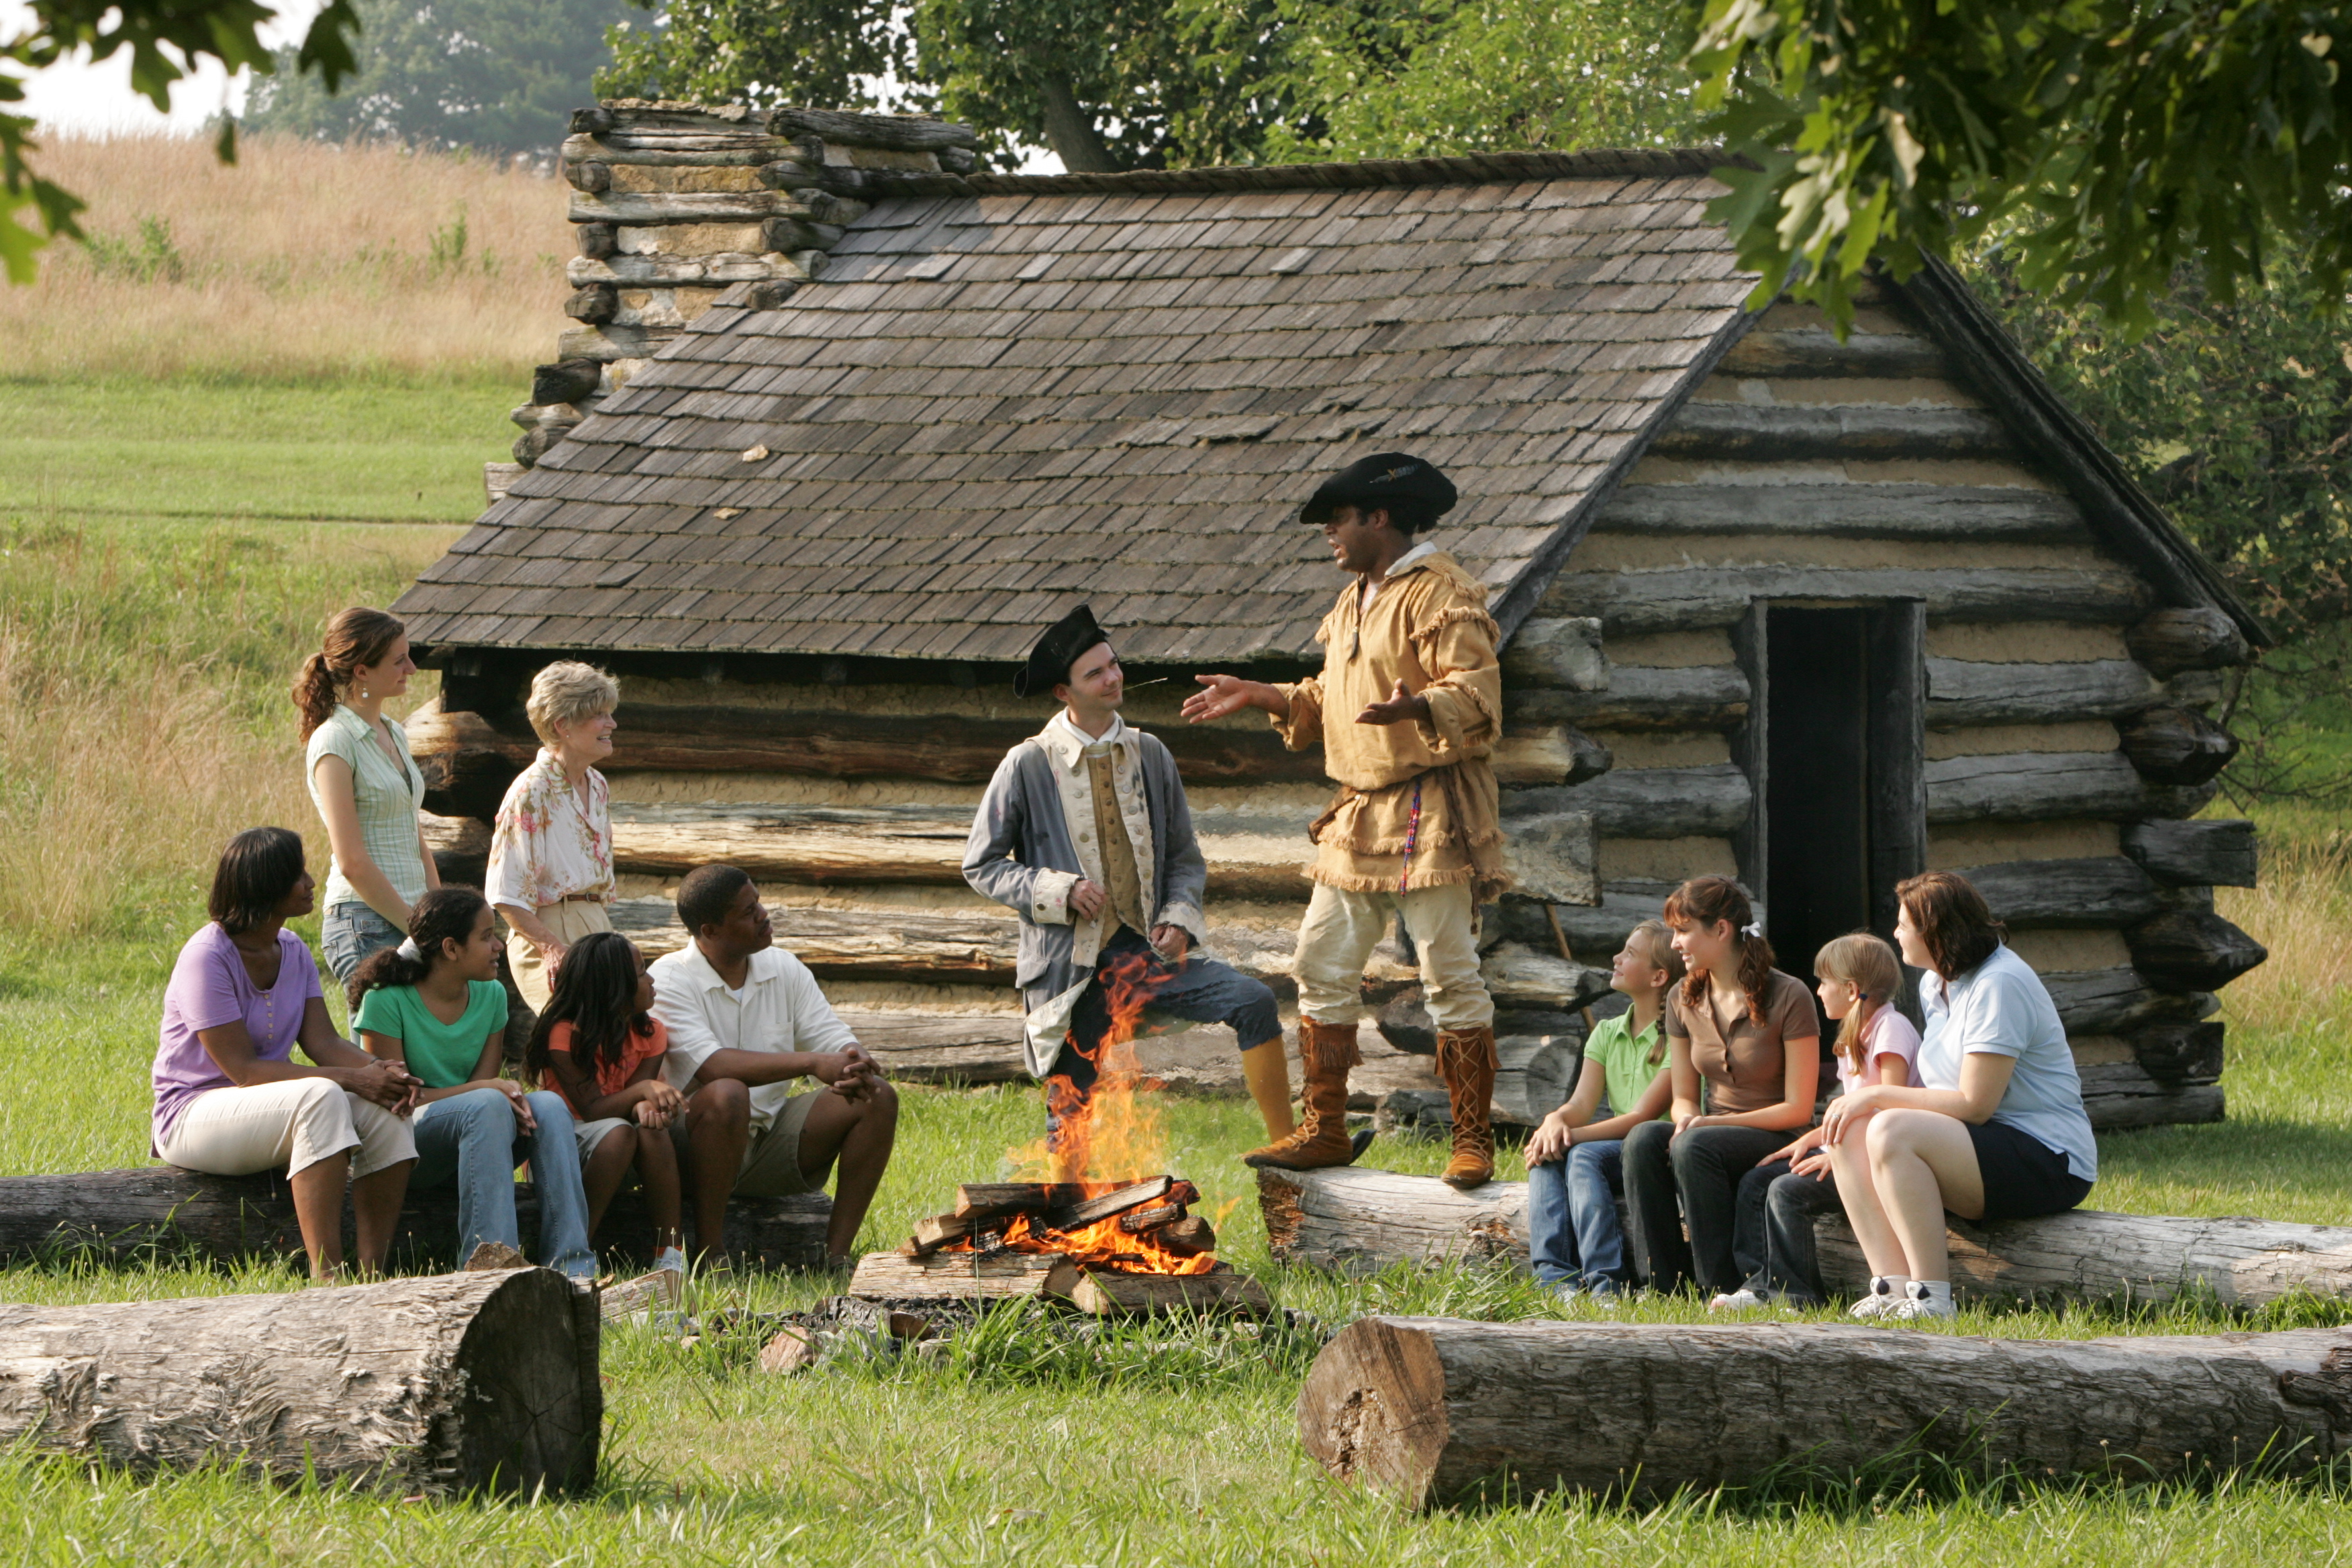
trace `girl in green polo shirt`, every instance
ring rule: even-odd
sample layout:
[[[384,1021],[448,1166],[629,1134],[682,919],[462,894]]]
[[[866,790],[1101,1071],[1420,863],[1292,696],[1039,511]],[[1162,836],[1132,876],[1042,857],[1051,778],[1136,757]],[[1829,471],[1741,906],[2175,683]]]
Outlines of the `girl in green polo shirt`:
[[[1528,1218],[1532,1267],[1538,1278],[1567,1300],[1581,1295],[1613,1296],[1629,1278],[1615,1197],[1622,1189],[1622,1142],[1633,1129],[1666,1113],[1672,1096],[1660,1021],[1664,995],[1683,976],[1684,964],[1663,921],[1653,920],[1637,924],[1612,962],[1611,986],[1630,999],[1627,1012],[1595,1025],[1585,1047],[1579,1081],[1569,1101],[1546,1118],[1524,1147],[1529,1173]]]
[[[588,1241],[587,1212],[571,1112],[560,1094],[532,1090],[500,1075],[508,999],[495,974],[499,945],[493,912],[482,896],[469,889],[446,888],[426,892],[413,907],[406,941],[368,956],[346,987],[360,1043],[372,1054],[403,1065],[426,1086],[417,1092],[414,1128],[419,1158],[410,1181],[412,1190],[456,1184],[458,1195],[458,1258],[462,1264],[485,1242],[521,1251],[513,1173],[527,1159],[539,1200],[541,1260],[575,1277],[593,1278],[596,1264]]]

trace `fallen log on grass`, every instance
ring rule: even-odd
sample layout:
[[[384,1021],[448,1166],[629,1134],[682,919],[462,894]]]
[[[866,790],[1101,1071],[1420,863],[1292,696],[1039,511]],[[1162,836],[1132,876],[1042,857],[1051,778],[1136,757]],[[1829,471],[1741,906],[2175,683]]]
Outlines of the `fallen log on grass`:
[[[1366,1482],[1420,1508],[1482,1489],[1571,1489],[1663,1499],[1680,1489],[1873,1474],[1897,1483],[1909,1469],[1940,1462],[1972,1475],[2099,1476],[2131,1481],[2200,1478],[2247,1468],[2296,1474],[2327,1464],[2352,1445],[2352,1330],[2045,1342],[2003,1341],[1832,1324],[1629,1325],[1372,1317],[1352,1323],[1318,1354],[1301,1391],[1297,1415],[1305,1447],[1337,1477]]]
[[[371,1487],[402,1495],[584,1489],[594,1484],[603,1414],[596,1298],[548,1269],[517,1269],[296,1292],[72,1307],[0,1304],[0,1440],[125,1467],[140,1474],[226,1463],[277,1479]]]
[[[152,1251],[224,1262],[257,1256],[297,1256],[303,1250],[289,1189],[281,1175],[222,1177],[166,1165],[105,1172],[0,1178],[0,1260],[28,1261],[62,1252],[94,1252],[118,1261]],[[729,1208],[730,1247],[739,1257],[768,1268],[814,1268],[822,1264],[832,1201],[818,1194],[780,1198],[733,1198]],[[394,1269],[453,1266],[457,1237],[455,1184],[407,1194],[390,1258]],[[605,1249],[641,1261],[650,1257],[651,1225],[639,1190],[617,1194],[598,1234]],[[534,1188],[525,1183],[516,1188],[520,1229],[527,1243],[538,1233]],[[352,1257],[353,1225],[346,1204],[343,1225],[345,1258]]]
[[[1955,1291],[1963,1300],[2002,1304],[2124,1299],[2159,1303],[2184,1295],[2207,1296],[2229,1309],[2256,1309],[2301,1292],[2334,1300],[2352,1300],[2352,1229],[2242,1218],[2203,1219],[2078,1210],[2056,1215],[1980,1225],[1948,1220]],[[1528,1265],[1527,1184],[1500,1181],[1461,1194],[1433,1178],[1349,1167],[1308,1173],[1260,1171],[1260,1205],[1275,1257],[1349,1273],[1369,1273],[1389,1266],[1473,1262]],[[1815,1222],[1823,1282],[1836,1295],[1860,1295],[1870,1273],[1842,1215]]]

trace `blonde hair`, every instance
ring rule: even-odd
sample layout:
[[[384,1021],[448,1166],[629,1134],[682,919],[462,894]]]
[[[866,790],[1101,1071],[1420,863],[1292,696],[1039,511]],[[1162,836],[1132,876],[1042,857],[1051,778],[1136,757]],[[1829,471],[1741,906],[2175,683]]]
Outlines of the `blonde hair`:
[[[1883,939],[1864,931],[1837,937],[1818,951],[1813,968],[1818,978],[1844,982],[1856,987],[1858,1000],[1842,1022],[1834,1049],[1847,1060],[1857,1079],[1864,1071],[1866,1029],[1879,1009],[1895,1002],[1903,984],[1900,960],[1893,947]]]
[[[1667,973],[1669,989],[1684,978],[1685,968],[1682,956],[1673,946],[1671,931],[1662,920],[1651,919],[1639,922],[1628,935],[1627,945],[1640,944],[1636,951],[1645,952],[1653,967]],[[1662,1029],[1651,1059],[1654,1065],[1663,1060],[1665,1049],[1665,1037]]]
[[[614,710],[619,704],[617,681],[606,672],[580,661],[561,661],[543,668],[533,678],[525,713],[538,737],[551,749],[559,743],[558,727]]]

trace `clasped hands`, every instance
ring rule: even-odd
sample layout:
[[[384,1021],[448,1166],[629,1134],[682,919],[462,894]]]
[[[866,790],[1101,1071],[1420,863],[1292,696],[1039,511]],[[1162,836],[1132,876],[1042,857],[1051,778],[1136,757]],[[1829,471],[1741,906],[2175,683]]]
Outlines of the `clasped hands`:
[[[341,1069],[341,1087],[396,1115],[407,1116],[414,1110],[416,1092],[425,1085],[402,1064],[386,1059],[371,1058],[364,1065]]]
[[[879,1066],[863,1047],[854,1042],[841,1053],[819,1054],[810,1074],[835,1093],[853,1102],[866,1100],[884,1079]]]

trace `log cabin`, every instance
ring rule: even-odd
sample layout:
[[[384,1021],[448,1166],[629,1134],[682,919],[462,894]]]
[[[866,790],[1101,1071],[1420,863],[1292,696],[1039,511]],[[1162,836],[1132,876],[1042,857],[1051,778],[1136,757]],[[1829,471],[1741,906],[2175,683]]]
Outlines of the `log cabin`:
[[[1309,819],[1328,797],[1316,753],[1286,752],[1259,716],[1189,728],[1175,711],[1198,670],[1294,679],[1320,664],[1313,632],[1339,585],[1319,539],[1291,518],[1318,476],[1369,450],[1411,448],[1444,467],[1465,498],[1433,538],[1485,584],[1506,638],[1507,726],[1497,756],[1518,884],[1485,925],[1505,1057],[1497,1114],[1532,1121],[1560,1100],[1613,947],[1685,875],[1735,874],[1760,897],[1783,967],[1801,974],[1831,935],[1893,926],[1895,883],[1927,867],[1966,870],[2057,997],[2102,1127],[2220,1118],[2218,989],[2264,952],[2212,910],[2212,887],[2253,881],[2252,826],[2200,816],[2234,744],[2216,719],[2229,671],[2264,646],[2263,628],[1948,268],[1872,280],[1848,338],[1802,303],[1751,308],[1701,151],[1529,153],[1399,162],[1044,176],[971,173],[969,130],[932,120],[614,102],[580,113],[564,153],[582,242],[572,331],[518,416],[528,435],[478,521],[396,604],[443,695],[410,723],[449,872],[477,876],[502,788],[536,749],[520,706],[537,667],[576,656],[614,670],[625,693],[611,776],[624,925],[654,949],[681,942],[664,894],[696,863],[732,860],[759,877],[794,949],[884,1056],[945,1052],[974,1079],[1009,1076],[1016,1060],[1012,915],[969,892],[957,870],[970,814],[998,758],[1049,715],[1009,689],[1034,632],[1081,599],[1111,628],[1135,690],[1127,712],[1174,751],[1210,857],[1212,950],[1286,992]],[[1385,948],[1366,985],[1389,1041],[1428,1047],[1410,968]]]

